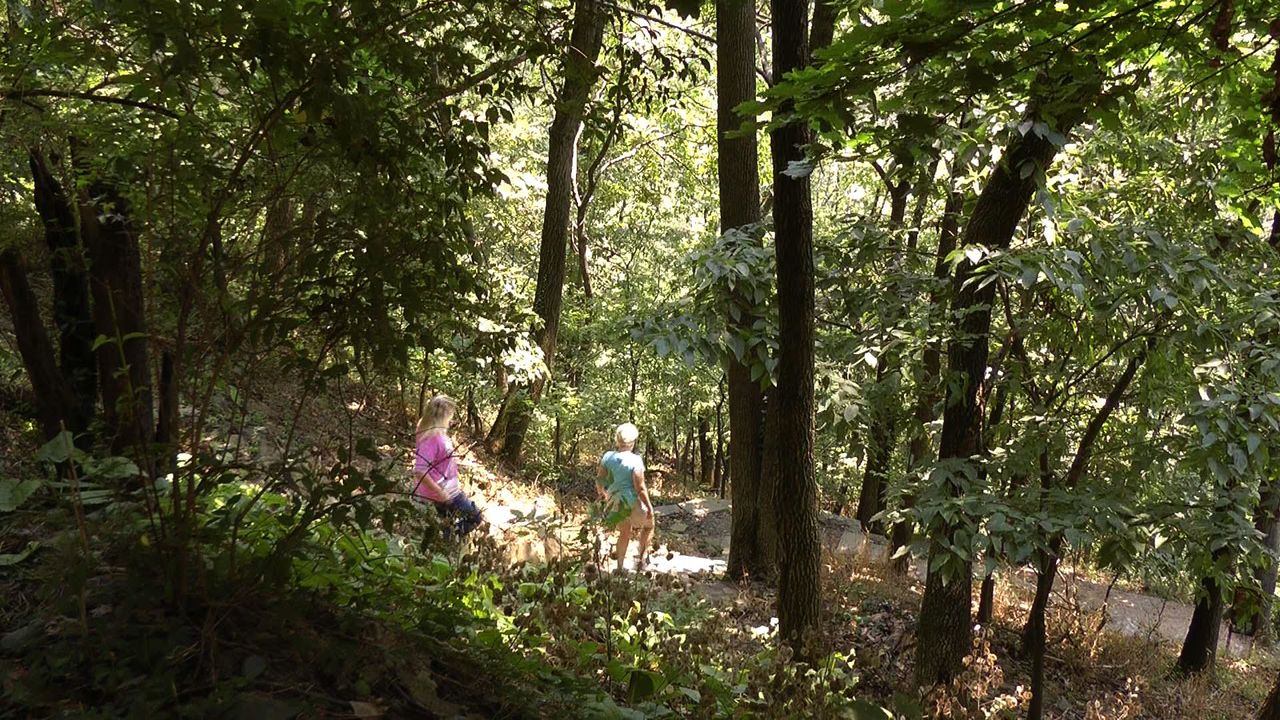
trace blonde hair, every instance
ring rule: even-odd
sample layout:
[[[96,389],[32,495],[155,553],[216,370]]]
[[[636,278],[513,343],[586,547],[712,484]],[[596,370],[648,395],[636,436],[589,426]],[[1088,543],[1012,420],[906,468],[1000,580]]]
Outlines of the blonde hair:
[[[446,395],[437,395],[428,402],[423,415],[419,419],[416,426],[416,433],[420,434],[434,428],[447,428],[448,419],[456,412],[456,403]]]
[[[635,442],[638,438],[639,432],[638,427],[631,423],[625,423],[618,426],[615,433],[615,441],[617,445],[622,446],[634,447]]]

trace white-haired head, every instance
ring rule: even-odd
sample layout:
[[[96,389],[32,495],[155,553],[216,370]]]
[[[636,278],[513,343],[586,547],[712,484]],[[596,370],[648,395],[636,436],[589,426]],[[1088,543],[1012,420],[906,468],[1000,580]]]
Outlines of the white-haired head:
[[[638,437],[639,433],[637,426],[631,423],[625,423],[618,426],[615,433],[615,442],[619,449],[629,449],[633,447]]]

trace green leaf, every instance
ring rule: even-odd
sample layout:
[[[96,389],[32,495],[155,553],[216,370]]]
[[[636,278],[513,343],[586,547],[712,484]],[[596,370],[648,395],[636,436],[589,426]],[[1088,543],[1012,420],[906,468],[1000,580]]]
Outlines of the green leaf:
[[[34,479],[24,480],[0,479],[0,512],[11,512],[22,506],[37,489],[42,485],[43,481]]]
[[[0,554],[0,567],[16,565],[24,560],[29,556],[39,547],[40,543],[32,540],[21,552],[13,554]]]
[[[35,456],[38,460],[55,464],[59,464],[80,456],[79,451],[74,446],[72,433],[64,430],[40,448]]]
[[[650,671],[636,668],[631,670],[628,686],[628,702],[633,704],[653,697],[663,685],[663,678],[660,674]]]
[[[892,712],[880,706],[861,700],[855,700],[851,706],[852,716],[855,720],[894,720],[894,716]]]

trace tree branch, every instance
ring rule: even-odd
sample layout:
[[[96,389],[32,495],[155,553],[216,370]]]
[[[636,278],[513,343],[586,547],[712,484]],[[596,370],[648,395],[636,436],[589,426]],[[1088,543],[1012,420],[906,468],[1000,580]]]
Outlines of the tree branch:
[[[0,92],[0,98],[18,100],[35,97],[48,97],[84,100],[94,102],[117,105],[145,110],[174,119],[181,117],[178,113],[162,106],[153,103],[115,96],[99,95],[92,92],[82,91],[66,91],[51,89],[38,89],[12,89]]]

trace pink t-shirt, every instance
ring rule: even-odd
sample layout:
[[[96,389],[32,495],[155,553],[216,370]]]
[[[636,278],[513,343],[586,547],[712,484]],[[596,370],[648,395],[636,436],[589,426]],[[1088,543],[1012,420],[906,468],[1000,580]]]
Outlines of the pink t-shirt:
[[[415,478],[425,473],[439,484],[447,494],[452,495],[459,489],[457,461],[454,455],[452,443],[444,433],[427,433],[417,437],[415,457],[414,472]],[[414,488],[414,496],[435,502],[447,502],[449,497],[437,497],[430,487],[424,482],[419,481]]]

